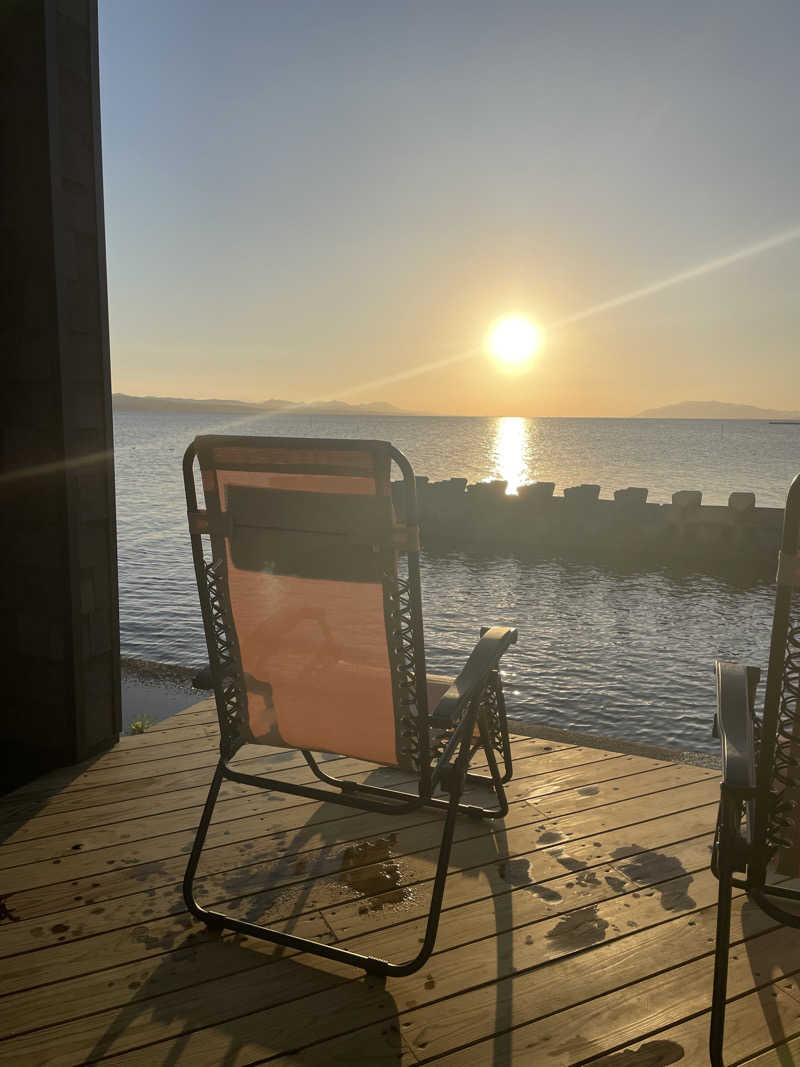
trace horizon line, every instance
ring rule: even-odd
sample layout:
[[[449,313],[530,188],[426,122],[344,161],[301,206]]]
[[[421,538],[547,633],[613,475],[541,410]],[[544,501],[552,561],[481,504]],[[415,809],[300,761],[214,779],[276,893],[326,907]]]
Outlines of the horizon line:
[[[246,413],[253,416],[262,411],[264,415],[325,414],[346,416],[350,414],[373,414],[388,417],[439,418],[512,418],[535,419],[544,418],[603,419],[623,420],[628,419],[657,419],[722,421],[761,421],[777,417],[800,419],[800,410],[769,408],[732,401],[678,401],[629,414],[601,415],[572,415],[454,413],[406,410],[386,401],[363,402],[355,404],[344,401],[285,401],[274,398],[275,408],[266,407],[271,401],[248,401],[232,398],[210,397],[182,397],[120,392],[111,393],[112,407],[116,398],[210,405],[217,403],[255,409]],[[743,409],[759,413],[750,415],[722,414],[699,414],[671,415],[666,413],[676,408],[687,406],[713,406]],[[236,413],[208,407],[208,413],[217,410],[226,414]],[[346,410],[328,411],[323,409],[339,406]],[[179,414],[165,410],[164,414]]]

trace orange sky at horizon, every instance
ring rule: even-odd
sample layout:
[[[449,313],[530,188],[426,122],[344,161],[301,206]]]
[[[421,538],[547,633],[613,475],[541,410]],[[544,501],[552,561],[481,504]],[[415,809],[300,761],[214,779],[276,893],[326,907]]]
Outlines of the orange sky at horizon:
[[[549,417],[627,417],[646,409],[689,400],[717,400],[779,410],[800,410],[800,389],[785,391],[795,363],[794,334],[768,338],[777,359],[770,375],[759,354],[776,306],[781,310],[782,291],[767,300],[752,284],[765,266],[800,269],[800,226],[701,259],[697,265],[674,261],[661,278],[643,277],[616,292],[589,290],[591,297],[583,306],[569,306],[567,286],[540,286],[537,304],[525,300],[526,286],[487,284],[485,276],[470,278],[461,299],[451,298],[435,309],[423,289],[403,333],[383,332],[397,311],[376,291],[369,315],[344,316],[339,335],[330,338],[327,349],[265,349],[258,343],[213,347],[200,336],[195,345],[164,343],[127,351],[122,372],[117,354],[127,346],[112,333],[113,390],[132,394],[261,401],[274,397],[298,403],[338,399],[350,403],[387,402],[403,409],[446,415]],[[501,315],[520,313],[542,328],[542,346],[526,365],[510,372],[498,367],[487,350],[487,332]],[[406,350],[408,333],[419,338],[412,357]],[[291,341],[296,327],[290,323],[283,335]],[[136,374],[144,354],[147,374]],[[299,337],[307,336],[307,324],[302,322]]]
[[[449,313],[433,326],[411,358],[404,354],[400,339],[384,338],[380,358],[358,358],[341,343],[331,345],[329,353],[264,351],[258,346],[237,346],[222,352],[203,345],[153,346],[148,374],[116,373],[115,349],[112,343],[113,389],[130,394],[229,399],[258,402],[275,397],[297,403],[338,399],[352,404],[383,402],[432,414],[541,417],[627,417],[646,409],[689,400],[717,400],[783,410],[792,409],[791,397],[776,392],[774,383],[753,373],[741,381],[719,379],[720,356],[710,359],[709,344],[724,350],[726,335],[740,349],[743,341],[741,322],[723,320],[720,310],[737,292],[745,303],[753,264],[744,263],[691,282],[701,290],[681,291],[683,287],[653,297],[549,331],[544,325],[541,347],[526,365],[509,372],[499,367],[487,351],[486,333],[500,313],[521,311],[537,325],[582,314],[578,308],[544,318],[544,300],[534,308],[515,300],[491,302],[474,295],[470,313]],[[708,292],[708,325],[699,330],[695,309],[704,289]],[[353,349],[377,344],[372,328],[358,341],[348,338]],[[758,320],[751,326],[753,370],[758,364]],[[668,375],[678,350],[684,370],[679,379]],[[219,375],[234,355],[237,375]],[[188,378],[174,373],[175,365],[192,365]],[[795,353],[787,347],[786,358],[790,366]],[[800,409],[800,390],[794,404]],[[384,378],[401,378],[384,384]]]

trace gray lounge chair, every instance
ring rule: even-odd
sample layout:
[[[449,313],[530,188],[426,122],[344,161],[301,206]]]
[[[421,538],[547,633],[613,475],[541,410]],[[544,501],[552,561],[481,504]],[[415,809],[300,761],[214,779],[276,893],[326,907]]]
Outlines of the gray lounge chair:
[[[714,1067],[722,1065],[732,890],[741,889],[768,915],[787,926],[800,927],[800,890],[778,884],[781,880],[800,877],[800,555],[798,549],[800,526],[800,474],[791,484],[786,503],[777,578],[777,587],[763,712],[756,711],[755,693],[761,675],[758,668],[717,661],[717,707],[714,732],[721,740],[722,786],[716,837],[712,857],[712,868],[719,881],[718,913],[709,1054]]]

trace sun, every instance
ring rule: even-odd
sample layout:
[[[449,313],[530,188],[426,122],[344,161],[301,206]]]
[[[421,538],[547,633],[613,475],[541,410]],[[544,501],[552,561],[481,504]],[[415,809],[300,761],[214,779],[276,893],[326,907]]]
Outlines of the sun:
[[[507,315],[497,320],[490,329],[487,341],[489,350],[498,362],[506,368],[522,368],[540,348],[542,340],[541,328],[523,315]]]

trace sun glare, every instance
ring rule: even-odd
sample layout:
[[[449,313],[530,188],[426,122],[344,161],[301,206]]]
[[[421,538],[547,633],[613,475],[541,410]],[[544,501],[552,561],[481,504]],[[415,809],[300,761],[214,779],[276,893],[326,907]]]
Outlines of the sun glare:
[[[532,479],[527,460],[528,437],[531,425],[526,419],[519,417],[502,417],[497,419],[494,446],[495,476],[507,482],[506,495],[517,495],[519,486]]]
[[[488,349],[499,363],[508,368],[523,367],[540,348],[542,337],[541,329],[533,322],[521,315],[509,315],[497,320],[490,329],[488,337]]]

